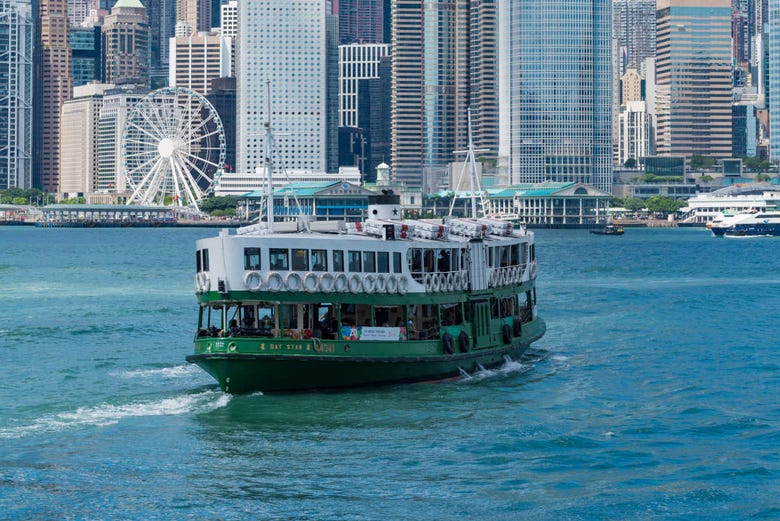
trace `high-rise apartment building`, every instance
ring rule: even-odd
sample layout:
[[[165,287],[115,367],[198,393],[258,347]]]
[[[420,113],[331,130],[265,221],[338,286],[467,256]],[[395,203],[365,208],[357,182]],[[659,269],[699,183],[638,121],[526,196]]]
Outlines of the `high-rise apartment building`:
[[[618,41],[618,52],[620,69],[617,73],[621,75],[630,67],[636,68],[643,73],[642,66],[645,59],[655,57],[656,0],[613,0],[613,32]]]
[[[339,40],[340,44],[359,43],[383,43],[384,12],[384,4],[391,0],[338,0]]]
[[[731,44],[731,0],[658,0],[657,29],[656,96],[657,131],[656,151],[658,155],[730,157],[732,144],[732,67]]]
[[[338,73],[339,127],[358,127],[359,112],[358,105],[358,84],[361,79],[378,78],[379,59],[389,54],[389,45],[379,43],[339,45]]]
[[[33,155],[36,159],[34,166],[33,184],[50,193],[58,192],[59,172],[59,152],[60,118],[62,104],[72,96],[71,53],[68,40],[67,0],[41,0],[38,7],[36,57],[35,61],[36,69],[35,118]]]
[[[150,29],[147,18],[146,10],[140,0],[117,0],[111,10],[110,14],[104,17],[102,42],[104,57],[104,74],[105,82],[118,85],[126,84],[149,85],[149,55]]]
[[[499,5],[499,44],[500,164],[506,169],[512,184],[547,181],[588,183],[611,193],[613,156],[612,129],[612,59],[611,4],[610,0],[522,0],[510,3],[502,1]]]
[[[97,9],[95,0],[67,0],[68,8],[68,20],[71,27],[79,27],[87,18],[91,9]]]
[[[392,44],[393,61],[392,128],[392,170],[395,180],[411,187],[434,191],[446,184],[448,164],[456,159],[453,151],[465,148],[467,133],[467,109],[469,101],[468,75],[469,71],[469,2],[465,0],[445,1],[398,0],[392,4],[393,27]]]
[[[203,95],[207,95],[210,91],[212,81],[217,78],[230,76],[232,39],[215,34],[199,33],[201,34],[185,37],[177,37],[171,38],[170,46],[171,52],[170,62],[169,85],[189,88]]]
[[[272,0],[239,1],[238,62],[238,171],[251,172],[264,165],[265,124],[267,112],[267,92],[270,91],[270,117],[275,136],[274,160],[276,168],[308,170],[325,172],[327,163],[327,75],[326,4],[320,0],[291,0],[287,2]]]
[[[114,87],[113,85],[93,84],[74,87],[73,99],[64,102],[62,109],[61,149],[60,158],[60,194],[64,197],[79,197],[95,191],[98,171],[98,122],[103,103],[103,95],[105,91]]]
[[[32,185],[33,99],[33,31],[34,27],[31,2],[27,0],[0,0],[0,190],[11,188],[30,189]]]

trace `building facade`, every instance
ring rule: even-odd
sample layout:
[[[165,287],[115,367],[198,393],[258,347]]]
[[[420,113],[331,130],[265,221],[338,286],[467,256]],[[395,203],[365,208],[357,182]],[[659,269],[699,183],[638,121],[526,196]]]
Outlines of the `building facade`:
[[[102,76],[101,35],[101,27],[71,27],[69,30],[69,41],[71,49],[73,83],[74,87],[81,86],[94,81],[99,81]]]
[[[769,86],[768,101],[770,128],[780,129],[780,95],[771,95],[771,93],[780,91],[780,0],[769,0],[769,8],[768,63],[768,80]],[[780,161],[780,132],[769,132],[769,157],[771,161]]]
[[[192,28],[193,33],[203,32],[207,32],[211,30],[211,21],[212,15],[211,8],[212,0],[176,0],[176,23],[184,22]]]
[[[612,184],[613,143],[611,2],[607,0],[523,0],[518,3],[503,2],[499,4],[499,84],[500,154],[502,167],[507,169],[510,184],[548,181],[586,183],[608,192]]]
[[[338,0],[339,44],[362,43],[383,43],[384,12],[384,4],[390,0]]]
[[[147,18],[146,10],[140,0],[118,0],[112,8],[110,14],[105,17],[102,29],[102,42],[104,57],[104,82],[118,85],[125,84],[149,85],[149,57],[150,29]]]
[[[230,38],[213,33],[202,33],[187,37],[175,37],[170,39],[170,66],[168,85],[189,88],[203,95],[209,94],[213,79],[230,76],[232,43]]]
[[[358,84],[361,79],[377,78],[380,59],[389,54],[389,45],[379,43],[363,44],[339,45],[339,73],[338,77],[339,85],[338,97],[339,101],[339,127],[358,127],[359,116],[358,97]]]
[[[619,74],[623,75],[628,68],[633,67],[643,72],[643,63],[645,59],[654,57],[656,50],[656,0],[613,0],[613,28],[617,41],[617,51],[619,70]]]
[[[67,0],[42,0],[39,4],[37,21],[36,70],[36,87],[34,111],[35,115],[33,157],[37,158],[34,163],[33,185],[53,194],[58,191],[59,175],[59,154],[60,118],[62,104],[72,96],[71,52],[68,40]]]
[[[646,110],[646,105],[644,101],[630,101],[622,105],[619,117],[619,140],[618,154],[620,163],[625,164],[629,159],[633,159],[636,165],[640,164],[640,160],[651,154],[651,122]]]
[[[453,152],[466,146],[467,130],[467,109],[469,101],[469,2],[465,0],[431,2],[400,0],[392,3],[392,47],[393,59],[392,82],[392,151],[391,164],[394,180],[415,188],[422,187],[424,191],[433,191],[446,183],[447,165],[455,159]]]
[[[731,155],[732,136],[731,131],[732,95],[731,18],[731,0],[658,0],[657,23],[656,96],[657,131],[656,152],[660,155],[727,157]]]
[[[33,33],[34,27],[31,2],[23,0],[0,0],[0,190],[11,188],[30,189],[32,185],[33,102]]]
[[[498,112],[498,25],[497,14],[498,4],[497,0],[482,0],[477,2],[471,2],[469,15],[470,19],[469,60],[469,103],[472,119],[472,135],[475,148],[483,150],[479,156],[495,158],[498,154],[499,117]]]
[[[98,169],[98,124],[103,102],[103,93],[115,86],[104,84],[91,84],[74,87],[74,97],[63,104],[62,111],[62,120],[60,166],[60,195],[65,198],[86,196],[96,185]]]
[[[166,86],[168,77],[169,63],[169,41],[174,34],[176,11],[176,0],[144,0],[150,30],[149,49],[150,56],[149,75],[151,87],[156,88]]]
[[[269,100],[276,147],[273,155],[276,168],[299,169],[325,171],[327,159],[327,85],[326,5],[318,0],[298,0],[282,3],[271,0],[257,0],[250,2],[239,2],[238,60],[237,69],[240,73],[237,77],[238,117],[238,171],[253,171],[264,164],[265,125]]]
[[[131,112],[135,106],[148,92],[144,89],[137,89],[130,87],[126,87],[105,91],[99,118],[97,143],[98,153],[98,175],[95,177],[91,193],[108,195],[107,199],[94,199],[93,202],[100,203],[116,202],[115,195],[125,193],[128,189],[123,168],[121,164],[121,149],[124,126]]]

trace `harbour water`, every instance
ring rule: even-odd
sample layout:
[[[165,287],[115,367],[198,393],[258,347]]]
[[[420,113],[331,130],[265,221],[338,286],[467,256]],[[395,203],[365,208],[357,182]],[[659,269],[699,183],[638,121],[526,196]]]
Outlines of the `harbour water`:
[[[0,368],[0,519],[288,520],[549,519],[780,519],[780,401],[780,335],[780,240],[718,240],[702,229],[628,229],[623,237],[597,237],[584,230],[537,230],[539,264],[538,301],[549,331],[526,358],[452,382],[336,392],[232,397],[221,393],[209,377],[183,360],[191,350],[197,307],[193,292],[194,240],[216,232],[206,229],[49,229],[0,226]]]

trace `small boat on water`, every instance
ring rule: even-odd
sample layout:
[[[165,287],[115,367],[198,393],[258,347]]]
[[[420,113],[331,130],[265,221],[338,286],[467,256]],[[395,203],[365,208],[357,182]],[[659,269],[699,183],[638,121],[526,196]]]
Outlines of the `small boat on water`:
[[[545,322],[537,315],[535,235],[525,228],[515,229],[511,222],[485,218],[453,218],[433,220],[404,220],[399,196],[388,191],[369,197],[368,218],[361,222],[306,221],[275,223],[272,204],[266,204],[266,220],[231,233],[226,228],[216,237],[197,240],[195,286],[199,310],[193,353],[185,358],[214,377],[223,391],[234,394],[335,388],[448,379],[482,368],[496,367],[521,354],[545,333]],[[268,185],[272,187],[270,167]]]
[[[590,234],[603,235],[624,235],[624,230],[622,226],[610,223],[604,226],[603,228],[594,230],[590,230]]]

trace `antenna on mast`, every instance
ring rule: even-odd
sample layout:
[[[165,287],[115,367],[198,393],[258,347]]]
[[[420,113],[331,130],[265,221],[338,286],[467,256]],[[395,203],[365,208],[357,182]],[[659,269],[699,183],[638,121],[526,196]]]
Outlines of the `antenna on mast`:
[[[454,151],[453,154],[466,154],[456,187],[456,192],[460,185],[467,165],[471,166],[469,175],[471,198],[471,217],[477,219],[477,208],[475,190],[475,186],[480,198],[480,204],[481,205],[483,217],[485,213],[485,203],[481,189],[479,178],[477,176],[475,152],[486,152],[491,149],[475,149],[473,142],[471,116],[470,106],[467,110],[468,126],[468,146],[467,150]],[[452,215],[456,197],[455,199],[454,195],[450,204],[449,216],[453,216]]]

